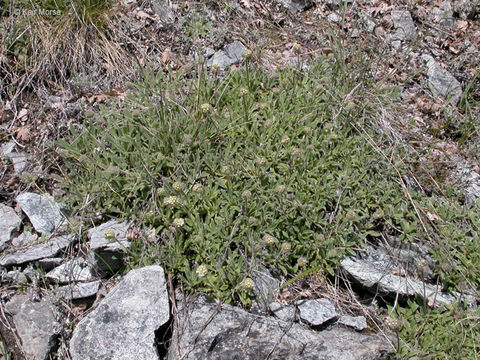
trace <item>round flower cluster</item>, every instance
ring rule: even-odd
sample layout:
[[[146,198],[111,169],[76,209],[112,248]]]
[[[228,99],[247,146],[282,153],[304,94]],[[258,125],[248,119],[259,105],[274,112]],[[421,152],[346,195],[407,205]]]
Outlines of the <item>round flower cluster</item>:
[[[273,120],[269,119],[267,119],[266,121],[265,119],[264,125],[267,129],[268,128],[272,126],[273,124]]]
[[[202,112],[203,113],[205,114],[209,113],[212,108],[212,107],[209,103],[205,103],[201,105],[200,108]]]
[[[401,321],[398,319],[397,319],[390,317],[386,317],[384,320],[385,325],[392,330],[398,330],[401,326]]]
[[[331,135],[330,133],[329,140],[330,141],[332,141],[338,139],[338,135],[336,133],[332,133]]]
[[[249,93],[248,89],[244,88],[241,88],[240,90],[240,94],[241,96],[245,96],[249,94]]]
[[[115,239],[115,233],[111,230],[106,230],[104,233],[104,238],[110,242],[113,242]]]
[[[284,252],[290,252],[291,250],[291,244],[289,243],[283,243],[281,246],[281,250]]]
[[[289,142],[290,140],[289,136],[288,135],[284,135],[281,140],[281,144],[284,144]]]
[[[158,188],[156,192],[157,194],[157,196],[163,196],[165,193],[165,188],[163,187],[159,187],[161,188]]]
[[[172,184],[172,188],[176,191],[182,191],[184,187],[184,184],[181,182],[175,182]]]
[[[203,190],[203,188],[201,184],[199,183],[197,183],[193,185],[192,190],[193,192],[197,193],[201,193]]]
[[[350,210],[346,213],[345,218],[346,220],[350,221],[354,219],[355,217],[355,212],[354,210]]]
[[[240,288],[247,290],[253,289],[254,288],[254,284],[253,280],[249,278],[245,278],[240,284]]]
[[[316,239],[317,242],[324,242],[325,238],[326,237],[322,234],[317,234]]]
[[[257,165],[262,166],[267,162],[265,161],[267,161],[265,157],[258,157],[256,160]]]
[[[255,217],[251,216],[248,218],[248,223],[251,225],[255,224],[257,220],[256,219]]]
[[[184,134],[183,139],[183,143],[188,146],[192,144],[193,140],[193,139],[192,135],[188,134]]]
[[[297,263],[299,267],[303,267],[303,266],[307,265],[307,261],[305,257],[300,257],[299,259],[298,257]]]
[[[172,224],[175,228],[179,228],[183,226],[185,223],[184,219],[182,218],[175,218],[172,223]]]
[[[252,56],[252,51],[247,49],[248,50],[245,50],[242,54],[242,58],[246,59],[244,60],[249,60]]]
[[[293,147],[292,150],[292,156],[295,157],[299,157],[301,153],[301,150],[297,147]]]
[[[197,276],[202,277],[204,277],[207,273],[208,271],[206,266],[204,265],[199,265],[196,270],[196,272]]]
[[[301,47],[298,43],[294,43],[292,47],[292,50],[293,52],[298,54],[299,52],[300,54]]]
[[[266,245],[272,245],[274,244],[276,240],[275,237],[272,236],[268,234],[266,234],[263,236],[263,240]]]
[[[242,197],[245,199],[249,199],[252,195],[252,193],[248,190],[244,190],[242,193]]]
[[[221,167],[220,172],[225,175],[228,175],[230,172],[230,167],[227,165],[225,165]]]
[[[178,206],[180,203],[180,199],[176,196],[170,196],[163,199],[163,205],[166,206]]]
[[[284,185],[277,185],[275,191],[276,189],[276,192],[280,193],[284,193],[286,190],[286,186]]]

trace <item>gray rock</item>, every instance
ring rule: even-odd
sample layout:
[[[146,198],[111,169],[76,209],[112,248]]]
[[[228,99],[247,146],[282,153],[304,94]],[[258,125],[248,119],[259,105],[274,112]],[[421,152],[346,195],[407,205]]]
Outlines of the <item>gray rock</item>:
[[[34,234],[29,231],[25,231],[17,237],[12,240],[12,245],[17,248],[30,246],[36,244],[38,239],[38,235]]]
[[[75,300],[90,297],[95,295],[99,291],[101,284],[101,280],[91,282],[72,284],[60,287],[56,290],[56,294],[61,297],[67,300]]]
[[[49,301],[44,299],[38,302],[30,301],[27,295],[15,295],[6,305],[6,310],[12,315],[16,330],[22,343],[21,347],[26,356],[30,360],[45,360],[49,359],[49,354],[52,348],[55,344],[58,326],[55,320],[54,314],[52,310],[52,305]]]
[[[254,301],[253,306],[254,308],[265,312],[269,310],[269,304],[274,301],[277,296],[279,285],[280,287],[280,282],[271,275],[267,268],[259,266],[258,270],[254,270],[252,273],[252,278],[255,285],[254,290],[257,297]]]
[[[312,0],[279,0],[280,3],[290,10],[298,12],[307,10],[311,8],[314,4]]]
[[[69,103],[67,104],[65,109],[67,116],[72,117],[74,117],[78,115],[82,110],[82,106],[80,103],[76,102],[72,103]]]
[[[48,271],[62,264],[64,258],[58,257],[54,258],[49,258],[41,259],[37,261],[37,265],[41,268],[46,271]]]
[[[466,200],[471,203],[478,201],[480,198],[480,175],[470,167],[466,161],[459,157],[454,157],[453,159],[456,165],[456,170],[454,171],[453,178],[458,180],[463,188],[464,188]]]
[[[119,269],[123,264],[123,255],[130,248],[131,244],[127,237],[128,228],[130,227],[130,223],[126,222],[120,223],[114,220],[111,220],[97,227],[90,229],[87,234],[89,241],[90,250],[88,260],[95,268],[97,272],[105,274]]]
[[[29,155],[27,153],[23,152],[12,152],[7,154],[8,159],[9,158],[13,165],[15,174],[19,175],[20,174],[24,171],[28,164]]]
[[[41,276],[43,281],[43,274],[41,275],[39,271],[35,269],[30,266],[29,266],[23,270],[23,274],[27,277],[28,280],[34,284],[34,285],[39,283],[40,278]]]
[[[0,251],[3,251],[11,240],[12,236],[12,232],[18,229],[21,223],[21,219],[14,210],[10,207],[0,204]]]
[[[221,50],[217,51],[209,61],[207,61],[207,65],[210,66],[216,64],[222,69],[224,69],[232,65],[237,64],[241,61],[243,52],[248,49],[239,41],[235,41],[227,45]]]
[[[81,282],[88,282],[98,279],[93,268],[86,260],[80,257],[71,260],[55,268],[46,274],[46,278],[51,281],[57,283],[61,284]]]
[[[13,270],[6,273],[3,280],[4,281],[10,282],[18,284],[24,284],[28,282],[27,276],[20,271],[18,270]]]
[[[396,50],[400,50],[402,46],[402,42],[399,40],[395,40],[391,42],[391,44],[392,48]]]
[[[331,13],[327,16],[328,20],[334,23],[338,23],[342,22],[343,18],[338,14],[334,12],[335,13]]]
[[[278,318],[283,321],[287,322],[291,322],[295,321],[296,315],[296,311],[295,306],[286,304],[282,304],[277,302],[272,302],[269,306],[271,312]]]
[[[478,13],[479,5],[479,1],[477,0],[458,0],[460,1],[455,1],[454,7],[454,11],[458,14],[460,18],[464,20],[469,19],[473,19],[476,13]]]
[[[455,24],[453,17],[453,9],[451,3],[447,1],[443,3],[443,11],[438,8],[434,8],[432,11],[433,17],[435,21],[436,22],[445,27],[450,28],[454,28]]]
[[[441,288],[412,278],[408,276],[395,275],[393,269],[384,266],[382,262],[377,262],[370,259],[363,259],[348,257],[342,260],[341,265],[344,271],[355,281],[372,292],[386,295],[406,297],[420,296],[433,306],[438,307],[442,305],[450,304],[456,300],[455,295],[446,294],[441,292]],[[476,299],[465,296],[462,301],[470,303]]]
[[[59,229],[61,225],[65,223],[65,219],[60,210],[60,206],[56,203],[52,197],[48,196],[43,196],[33,193],[25,193],[17,196],[17,201],[20,208],[27,216],[37,232],[48,235]]]
[[[4,157],[13,152],[15,148],[15,142],[11,141],[10,142],[4,143],[0,148],[0,156],[3,157]]]
[[[323,298],[319,298],[319,299],[301,300],[297,302],[297,306],[299,310],[299,316],[301,320],[305,321],[314,326],[319,326],[337,318],[338,314],[335,309],[335,306],[327,299]]]
[[[360,18],[364,27],[369,33],[373,33],[377,25],[373,19],[368,13],[360,12],[359,15]]]
[[[152,0],[152,7],[153,11],[158,17],[161,22],[166,23],[172,23],[175,19],[175,15],[169,1],[167,0]]]
[[[206,59],[210,58],[215,54],[215,50],[209,47],[206,47],[204,50],[204,56]]]
[[[238,359],[247,360],[270,359],[299,360],[329,359],[358,360],[371,360],[383,358],[393,351],[387,340],[379,335],[359,333],[344,327],[334,327],[328,330],[318,332],[305,328],[297,323],[285,322],[271,317],[254,315],[236,307],[209,302],[202,298],[191,298],[177,302],[178,318],[174,325],[174,330],[167,360],[195,360],[199,359],[218,360],[227,360]]]
[[[415,39],[416,35],[416,28],[414,24],[413,20],[409,11],[403,10],[393,10],[391,15],[396,31],[391,38],[392,41],[397,40],[405,40],[409,41]]]
[[[60,96],[50,95],[52,96],[48,96],[48,98],[46,100],[46,105],[52,105],[50,104],[60,103],[64,102],[64,98]]]
[[[127,238],[127,234],[130,224],[127,222],[120,223],[114,220],[109,221],[89,230],[87,235],[89,239],[89,246],[92,251],[102,250],[115,251],[122,251],[130,248],[130,242]],[[113,232],[113,238],[108,236]]]
[[[97,308],[80,321],[74,330],[70,345],[70,352],[73,360],[103,359],[118,360],[151,360],[159,357],[155,344],[155,331],[169,320],[169,301],[163,269],[159,266],[151,266],[130,271],[101,302]]]
[[[364,316],[360,316],[352,317],[354,316],[343,315],[345,316],[341,316],[336,323],[341,324],[350,327],[358,331],[361,331],[367,328],[367,324],[366,320]]]
[[[427,74],[430,83],[433,89],[434,95],[440,95],[445,99],[450,101],[451,103],[456,104],[460,99],[462,95],[462,90],[461,85],[458,80],[454,77],[446,70],[437,63],[430,55],[425,55],[421,57],[426,62],[427,70]]]
[[[349,5],[353,3],[353,0],[326,0],[325,2],[328,7],[335,10],[339,8],[341,6]]]
[[[0,266],[16,265],[41,259],[55,256],[73,243],[75,239],[75,235],[64,235],[52,238],[44,242],[28,248],[15,251],[5,254],[0,259]]]

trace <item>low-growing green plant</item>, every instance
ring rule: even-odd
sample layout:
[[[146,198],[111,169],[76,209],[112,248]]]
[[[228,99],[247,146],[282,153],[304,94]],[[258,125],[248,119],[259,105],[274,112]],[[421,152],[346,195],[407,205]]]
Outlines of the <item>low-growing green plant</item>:
[[[178,25],[182,31],[182,35],[185,40],[196,40],[200,38],[204,38],[208,36],[210,32],[214,30],[212,23],[210,22],[203,16],[194,11],[192,11],[189,15],[181,19],[180,23]]]
[[[401,174],[407,173],[403,151],[386,145],[388,138],[375,124],[375,115],[383,99],[391,99],[391,92],[368,83],[367,79],[330,57],[311,64],[308,72],[290,68],[271,73],[252,68],[231,72],[221,79],[214,70],[209,77],[203,64],[199,65],[197,75],[193,80],[182,74],[145,74],[145,79],[137,85],[121,108],[106,107],[86,120],[82,131],[72,130],[72,140],[60,143],[68,171],[64,173],[74,206],[81,207],[84,216],[100,213],[115,217],[134,217],[157,232],[157,241],[153,243],[135,243],[130,254],[132,267],[160,262],[189,288],[211,293],[227,301],[238,301],[248,304],[253,294],[250,284],[252,270],[259,264],[278,269],[288,278],[315,267],[331,275],[340,259],[363,246],[366,240],[374,241],[383,234],[393,235],[406,242],[433,240],[444,246],[460,246],[449,242],[449,225],[455,227],[464,220],[460,204],[445,206],[438,225],[429,220],[428,213],[435,212],[440,193],[428,196],[420,191],[407,188]],[[448,274],[452,279],[460,278],[478,286],[478,274],[465,274],[461,256],[454,256],[454,262]],[[475,263],[479,254],[465,254]]]
[[[396,309],[396,317],[400,322],[398,333],[400,340],[398,352],[395,358],[404,359],[477,359],[480,354],[480,310],[460,307],[453,305],[436,310],[430,309],[424,310],[424,308],[413,301],[409,301],[406,307]]]

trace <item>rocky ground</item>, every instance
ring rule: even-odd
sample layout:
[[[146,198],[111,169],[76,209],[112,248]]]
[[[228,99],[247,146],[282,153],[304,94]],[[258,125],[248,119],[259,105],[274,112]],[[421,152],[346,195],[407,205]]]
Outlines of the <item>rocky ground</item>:
[[[279,290],[280,280],[267,269],[259,269],[252,284],[260,300],[249,311],[201,296],[186,295],[174,287],[160,266],[148,266],[118,277],[109,275],[122,267],[122,258],[136,236],[134,224],[112,220],[97,224],[81,224],[82,231],[72,231],[71,220],[61,204],[62,193],[55,185],[59,167],[56,156],[49,150],[48,141],[65,135],[69,126],[81,122],[83,111],[91,111],[107,100],[124,96],[126,86],[120,81],[102,82],[93,76],[90,85],[75,91],[51,87],[0,102],[1,142],[0,228],[1,310],[0,331],[13,359],[225,359],[381,359],[395,352],[395,321],[382,315],[376,303],[359,301],[379,295],[394,302],[400,299],[422,297],[431,308],[459,301],[476,307],[479,299],[478,289],[443,293],[432,277],[433,262],[425,245],[400,246],[393,238],[381,246],[369,247],[356,256],[344,258],[337,272],[337,285],[325,284],[312,278],[307,285],[300,282]],[[126,3],[130,23],[122,25],[148,50],[143,62],[157,68],[189,69],[199,56],[204,56],[207,65],[227,69],[236,67],[246,49],[250,49],[257,64],[269,69],[297,63],[298,51],[305,60],[331,52],[333,32],[341,33],[344,48],[353,47],[363,52],[375,46],[376,72],[371,77],[401,88],[401,103],[384,113],[385,123],[395,137],[417,150],[425,160],[425,173],[438,170],[433,164],[441,164],[446,176],[459,184],[465,193],[465,202],[476,201],[480,196],[480,167],[478,150],[478,128],[480,29],[478,4],[474,1],[386,1],[292,0],[238,1],[233,12],[224,12],[216,2],[171,4],[157,0],[140,4],[134,1]],[[195,41],[189,31],[202,34]],[[190,26],[193,17],[199,26]],[[467,121],[467,112],[475,115]],[[473,108],[464,105],[470,100]]]

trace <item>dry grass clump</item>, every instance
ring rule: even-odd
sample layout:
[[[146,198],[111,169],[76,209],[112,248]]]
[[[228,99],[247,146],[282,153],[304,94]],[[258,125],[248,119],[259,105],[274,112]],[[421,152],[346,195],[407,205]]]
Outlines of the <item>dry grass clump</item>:
[[[128,73],[135,58],[128,54],[127,46],[132,46],[127,36],[120,29],[118,22],[126,12],[121,3],[110,0],[63,0],[17,1],[13,0],[10,8],[9,15],[3,19],[3,35],[6,44],[2,49],[2,73],[4,72],[8,89],[1,89],[11,97],[21,93],[35,81],[61,85],[78,74],[85,73],[94,66],[99,72],[113,76],[120,76]]]

